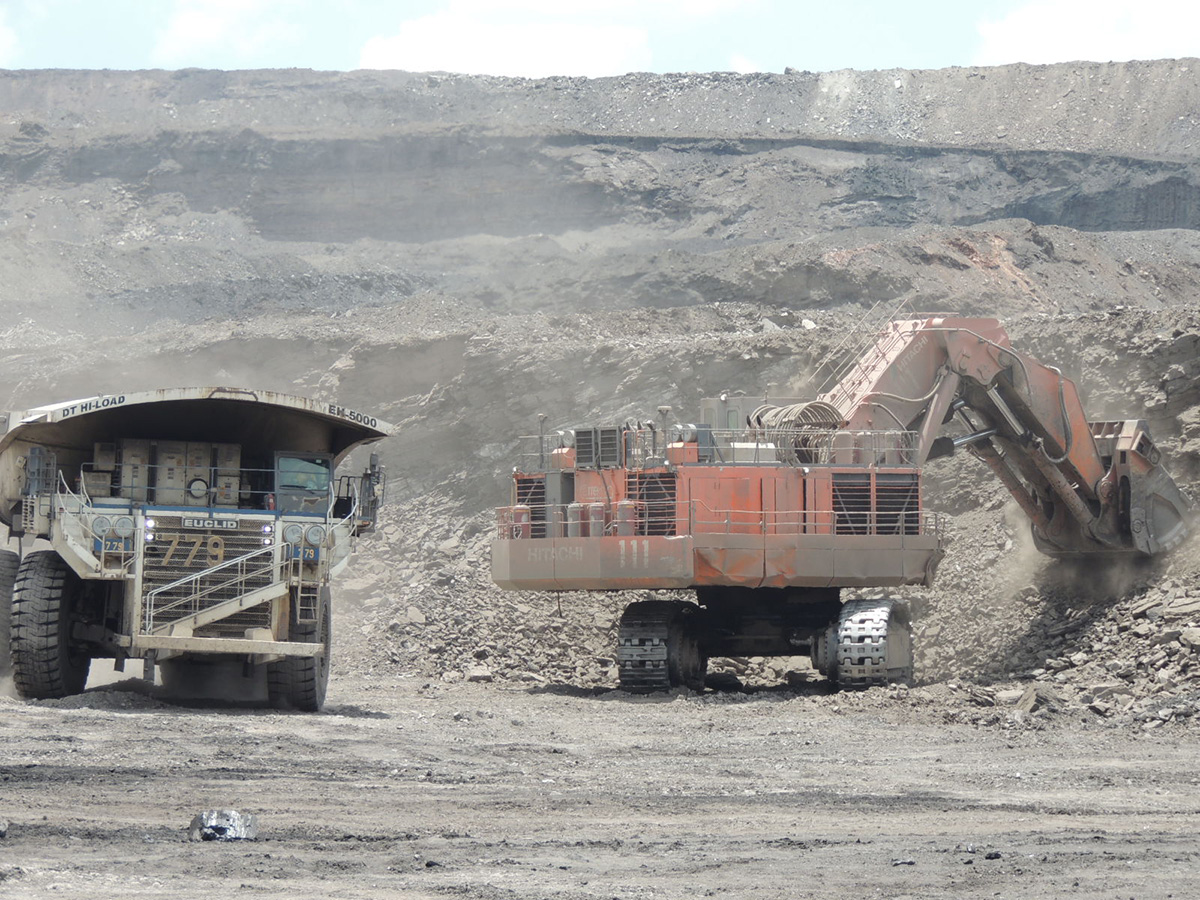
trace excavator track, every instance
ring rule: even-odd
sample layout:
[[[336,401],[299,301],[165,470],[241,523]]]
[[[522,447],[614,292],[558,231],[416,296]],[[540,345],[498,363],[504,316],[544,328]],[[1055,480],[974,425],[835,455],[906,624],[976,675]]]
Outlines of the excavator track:
[[[911,680],[913,673],[912,638],[908,622],[893,600],[884,598],[847,601],[844,605],[837,622],[824,631],[813,646],[813,661],[816,668],[843,688],[860,689]]]
[[[697,690],[703,687],[705,661],[698,647],[694,617],[700,610],[691,603],[672,601],[639,601],[629,605],[622,614],[619,626],[617,655],[619,684],[622,690],[639,693],[669,690],[674,687],[687,686]]]

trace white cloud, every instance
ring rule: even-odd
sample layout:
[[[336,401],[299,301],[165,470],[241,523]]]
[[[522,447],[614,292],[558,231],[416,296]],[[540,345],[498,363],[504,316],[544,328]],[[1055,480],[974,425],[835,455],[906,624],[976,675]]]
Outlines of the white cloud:
[[[650,33],[653,28],[677,28],[720,13],[762,6],[763,0],[503,0],[448,0],[442,9],[424,17],[405,21],[394,34],[374,36],[363,46],[359,63],[362,68],[395,68],[413,71],[441,70],[465,73],[540,77],[551,75],[577,75],[597,77],[651,69]]]
[[[176,0],[174,11],[151,53],[151,58],[155,64],[167,67],[229,65],[252,60],[264,49],[297,39],[298,31],[289,14],[301,4],[296,0]]]
[[[766,69],[754,61],[740,54],[733,54],[729,60],[729,70],[734,72],[746,74],[766,71]]]
[[[507,18],[520,15],[535,15],[540,17],[573,20],[600,17],[611,19],[615,17],[625,18],[634,15],[643,18],[668,18],[673,20],[703,18],[722,12],[759,5],[762,0],[570,0],[566,2],[562,0],[450,0],[446,5],[448,10],[461,14]]]
[[[1016,8],[998,20],[981,21],[977,27],[983,41],[973,60],[977,65],[997,65],[1018,62],[1038,64],[1079,60],[1116,61],[1200,56],[1200,5],[1192,0],[1034,0]]]
[[[360,53],[361,68],[382,68],[427,71],[438,70],[464,73],[536,77],[559,75],[598,77],[648,69],[651,57],[646,29],[618,24],[595,24],[567,21],[500,22],[490,17],[475,17],[456,8],[403,23],[395,36],[370,38]]]
[[[0,67],[11,65],[16,55],[19,44],[16,32],[7,25],[5,11],[0,9]]]

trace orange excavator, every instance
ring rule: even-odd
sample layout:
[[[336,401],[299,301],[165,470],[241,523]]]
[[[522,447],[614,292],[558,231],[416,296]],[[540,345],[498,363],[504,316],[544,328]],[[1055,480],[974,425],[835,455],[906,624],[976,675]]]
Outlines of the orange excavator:
[[[962,450],[989,466],[1029,518],[1037,549],[1056,557],[1154,557],[1182,542],[1190,527],[1189,503],[1164,469],[1145,420],[1088,421],[1075,386],[1062,372],[1014,349],[1004,328],[995,319],[938,317],[892,321],[815,401],[766,403],[731,393],[703,401],[699,423],[671,426],[669,406],[658,408],[663,422],[580,428],[531,438],[536,464],[515,470],[511,505],[498,510],[498,533],[492,545],[492,578],[502,588],[552,591],[676,589],[694,590],[695,600],[641,600],[628,604],[620,618],[617,654],[620,687],[637,691],[703,686],[708,657],[809,655],[815,668],[841,687],[864,687],[912,679],[912,631],[903,605],[886,596],[842,601],[841,590],[931,584],[945,545],[944,518],[923,509],[921,478],[926,461]]]

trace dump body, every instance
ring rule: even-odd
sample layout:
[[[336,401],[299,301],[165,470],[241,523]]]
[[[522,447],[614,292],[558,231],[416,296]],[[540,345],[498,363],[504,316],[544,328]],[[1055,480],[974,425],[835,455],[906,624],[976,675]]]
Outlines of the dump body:
[[[356,447],[383,439],[391,427],[369,415],[342,406],[276,393],[218,386],[99,396],[10,414],[0,445],[0,517],[23,545],[34,537],[47,541],[52,550],[27,554],[18,574],[13,611],[13,666],[19,691],[33,696],[58,695],[82,688],[78,671],[90,658],[141,659],[156,663],[217,657],[239,658],[248,666],[267,665],[280,700],[288,701],[290,675],[305,670],[311,695],[289,704],[318,708],[325,689],[331,577],[347,564],[355,537],[373,529],[384,479],[375,459],[361,476],[337,476],[337,465]],[[46,679],[31,660],[46,652],[22,626],[33,614],[31,605],[50,606],[65,618],[60,677]]]

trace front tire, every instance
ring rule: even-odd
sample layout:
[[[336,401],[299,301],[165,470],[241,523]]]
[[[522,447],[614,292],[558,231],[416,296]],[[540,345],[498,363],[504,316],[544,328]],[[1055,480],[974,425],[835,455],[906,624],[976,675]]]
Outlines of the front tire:
[[[14,586],[21,559],[15,551],[0,551],[0,677],[7,677],[11,671],[10,652],[12,607]]]
[[[16,577],[12,606],[11,631],[12,664],[14,683],[19,694],[25,699],[57,699],[83,692],[90,667],[90,656],[71,640],[71,625],[78,615],[83,593],[81,582],[54,550],[29,553],[21,562]]]
[[[315,657],[288,657],[268,665],[268,695],[272,706],[282,709],[292,709],[309,712],[320,712],[326,699],[331,653],[331,605],[327,597],[321,603],[316,622],[300,623],[295,621],[295,603],[292,604],[289,640],[295,642],[324,644],[324,653]]]

